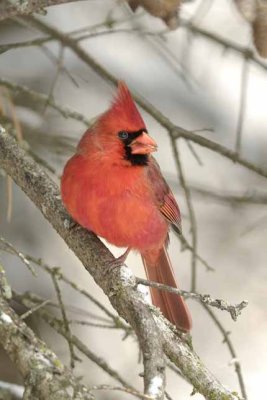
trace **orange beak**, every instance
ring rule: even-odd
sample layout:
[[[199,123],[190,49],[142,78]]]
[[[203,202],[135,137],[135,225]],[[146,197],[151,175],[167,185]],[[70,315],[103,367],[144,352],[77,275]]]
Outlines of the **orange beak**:
[[[157,145],[155,141],[145,132],[144,132],[133,141],[131,143],[129,146],[131,147],[131,153],[134,154],[149,154],[155,151],[157,151]]]

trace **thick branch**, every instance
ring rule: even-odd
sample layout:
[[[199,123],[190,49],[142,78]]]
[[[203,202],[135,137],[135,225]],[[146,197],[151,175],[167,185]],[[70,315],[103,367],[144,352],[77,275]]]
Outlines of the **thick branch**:
[[[74,399],[70,392],[74,390],[78,393],[79,387],[83,390],[80,393],[82,399],[93,399],[93,396],[88,392],[85,389],[62,364],[53,352],[46,347],[45,343],[38,339],[32,331],[17,315],[9,306],[7,302],[0,296],[0,342],[10,358],[16,365],[24,379],[26,388],[24,394],[24,399],[57,400],[69,400]]]
[[[210,400],[236,400],[237,396],[225,388],[204,366],[188,344],[173,332],[164,318],[160,314],[156,319],[157,325],[153,319],[150,309],[136,288],[136,281],[128,268],[124,266],[120,269],[110,271],[108,267],[113,258],[110,252],[94,234],[79,227],[69,229],[72,222],[62,205],[57,187],[35,162],[19,147],[12,137],[3,130],[0,134],[0,165],[27,194],[78,257],[91,275],[108,296],[112,304],[119,314],[130,323],[137,335],[144,355],[145,377],[145,393],[149,395],[154,394],[158,399],[163,399],[164,383],[164,372],[165,366],[162,345],[166,353],[197,390]]]

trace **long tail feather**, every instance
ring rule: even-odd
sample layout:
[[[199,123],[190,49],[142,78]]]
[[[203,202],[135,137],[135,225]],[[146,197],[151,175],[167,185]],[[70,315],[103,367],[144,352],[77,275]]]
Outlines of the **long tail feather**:
[[[153,304],[158,307],[166,318],[175,325],[179,330],[190,331],[192,326],[192,319],[188,308],[182,297],[175,294],[153,288],[150,289]],[[168,254],[164,245],[159,254],[155,258],[155,254],[146,253],[142,255],[143,262],[148,280],[154,281],[177,288],[178,286]]]

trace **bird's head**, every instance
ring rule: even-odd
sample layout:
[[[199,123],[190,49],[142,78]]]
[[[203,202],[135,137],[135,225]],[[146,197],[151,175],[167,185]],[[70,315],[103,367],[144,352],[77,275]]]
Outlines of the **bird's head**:
[[[93,129],[93,134],[98,144],[100,151],[108,155],[113,155],[118,161],[128,165],[147,165],[150,154],[157,150],[157,144],[148,134],[145,124],[135,104],[127,86],[124,82],[119,82],[118,89],[110,108],[98,119]]]

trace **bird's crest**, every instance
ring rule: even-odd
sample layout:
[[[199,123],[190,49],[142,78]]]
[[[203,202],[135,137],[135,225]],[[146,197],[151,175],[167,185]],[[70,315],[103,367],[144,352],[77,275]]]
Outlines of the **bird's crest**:
[[[121,129],[127,129],[131,131],[135,131],[140,129],[145,128],[145,124],[136,106],[129,90],[125,82],[119,81],[118,87],[117,91],[110,108],[103,116],[106,123],[108,119],[111,122],[120,124]]]

